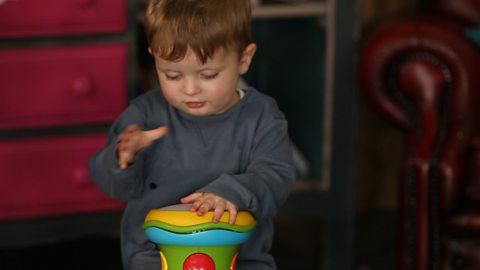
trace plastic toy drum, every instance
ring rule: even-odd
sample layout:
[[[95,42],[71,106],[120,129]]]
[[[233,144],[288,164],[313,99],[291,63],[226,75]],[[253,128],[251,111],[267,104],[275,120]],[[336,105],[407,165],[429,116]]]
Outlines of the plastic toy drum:
[[[189,211],[190,205],[175,205],[167,207],[152,210],[147,214],[143,228],[145,233],[149,240],[157,244],[160,250],[160,258],[162,266],[162,270],[234,270],[240,245],[246,241],[250,236],[256,222],[252,215],[246,211],[238,211],[237,218],[235,224],[228,224],[229,213],[225,212],[218,223],[211,222],[213,215],[213,211],[207,212],[204,216],[199,216],[194,212]]]

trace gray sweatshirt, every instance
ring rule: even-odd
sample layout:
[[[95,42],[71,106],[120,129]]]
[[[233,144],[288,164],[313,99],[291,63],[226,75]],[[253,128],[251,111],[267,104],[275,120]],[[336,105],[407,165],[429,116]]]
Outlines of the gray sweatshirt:
[[[295,178],[295,172],[286,121],[273,99],[252,88],[248,88],[242,100],[223,114],[203,117],[192,116],[176,109],[167,103],[160,90],[151,91],[136,98],[111,127],[106,146],[90,160],[90,170],[95,183],[107,194],[113,198],[127,202],[121,226],[121,236],[122,254],[124,269],[135,270],[161,270],[158,250],[146,237],[141,227],[149,210],[179,203],[180,198],[195,192],[209,192],[214,193],[232,202],[241,210],[250,211],[258,222],[250,240],[242,245],[237,263],[237,270],[276,270],[275,262],[269,252],[272,244],[273,234],[272,217],[285,201]],[[119,168],[116,152],[117,137],[129,124],[137,124],[146,130],[164,126],[169,126],[169,132],[162,138],[138,154],[134,163],[125,170]]]

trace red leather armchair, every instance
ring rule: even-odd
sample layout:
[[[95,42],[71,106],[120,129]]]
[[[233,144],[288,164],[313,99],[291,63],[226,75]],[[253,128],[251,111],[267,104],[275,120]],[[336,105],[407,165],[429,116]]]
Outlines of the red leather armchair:
[[[388,119],[404,128],[406,136],[400,191],[400,220],[398,269],[430,270],[435,269],[480,269],[480,48],[465,36],[465,30],[472,25],[480,26],[480,0],[433,0],[428,3],[429,12],[424,15],[391,22],[382,26],[368,36],[361,50],[358,71],[360,88],[367,102],[377,111]]]

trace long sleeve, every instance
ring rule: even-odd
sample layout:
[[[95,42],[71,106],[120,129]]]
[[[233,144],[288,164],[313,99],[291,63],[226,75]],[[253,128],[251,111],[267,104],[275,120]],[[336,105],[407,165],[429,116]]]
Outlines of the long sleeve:
[[[92,157],[89,163],[90,168],[90,172],[95,183],[108,195],[119,200],[128,200],[140,194],[143,187],[143,168],[144,152],[138,153],[135,161],[132,165],[125,169],[120,169],[116,152],[117,138],[120,133],[130,124],[142,124],[143,121],[140,112],[135,105],[131,105],[115,122],[110,129],[108,139],[105,148]]]

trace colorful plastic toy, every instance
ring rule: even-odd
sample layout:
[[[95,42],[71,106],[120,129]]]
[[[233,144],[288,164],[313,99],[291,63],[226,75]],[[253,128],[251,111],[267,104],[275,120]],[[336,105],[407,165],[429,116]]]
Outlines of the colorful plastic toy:
[[[239,247],[243,243],[249,238],[256,222],[252,215],[246,211],[242,211],[238,212],[235,224],[228,224],[229,213],[225,212],[218,223],[211,222],[213,215],[213,211],[207,212],[204,216],[199,216],[194,212],[189,211],[190,205],[174,205],[168,207],[151,210],[147,215],[143,228],[148,238],[158,246],[160,250],[160,257],[163,270],[235,270],[235,266]]]

